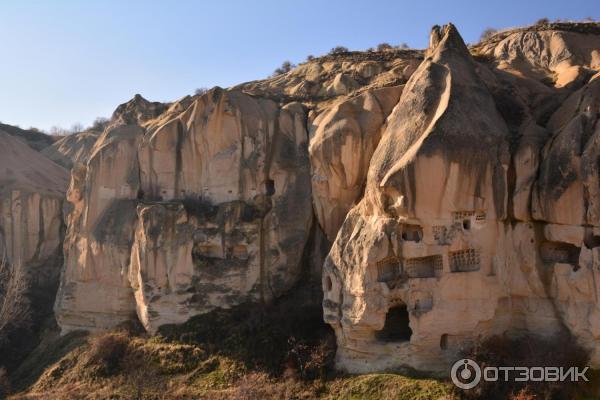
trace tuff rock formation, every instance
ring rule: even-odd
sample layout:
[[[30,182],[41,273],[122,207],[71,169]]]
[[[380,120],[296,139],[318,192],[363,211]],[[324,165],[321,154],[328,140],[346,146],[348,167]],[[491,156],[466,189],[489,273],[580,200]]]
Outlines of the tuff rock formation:
[[[598,186],[598,80],[597,66],[598,36],[574,32],[513,32],[493,48],[501,70],[474,61],[454,26],[434,27],[426,57],[405,87],[370,162],[364,197],[347,215],[324,266],[323,278],[325,319],[335,328],[338,341],[337,366],[357,373],[405,366],[428,370],[444,370],[470,342],[489,335],[528,333],[549,336],[566,329],[580,344],[590,351],[593,364],[599,364],[600,334],[598,299],[598,222],[595,197]],[[564,91],[566,78],[561,74],[550,88],[525,75],[513,72],[528,62],[543,62],[548,71],[567,71],[565,66],[578,64],[589,79],[571,83],[572,95]],[[541,100],[551,95],[565,101],[548,110]]]
[[[171,104],[151,103],[139,96],[118,107],[105,131],[96,138],[85,134],[60,141],[44,153],[72,168],[69,188],[64,270],[54,310],[63,332],[76,329],[102,330],[136,317],[150,333],[164,324],[183,322],[195,315],[248,302],[267,302],[290,291],[306,273],[322,273],[324,319],[337,332],[337,366],[353,373],[407,367],[434,371],[445,370],[461,349],[488,335],[529,333],[547,336],[566,331],[591,354],[593,365],[600,365],[598,298],[600,231],[599,173],[600,29],[597,24],[551,24],[502,32],[475,46],[467,47],[454,26],[433,27],[428,49],[337,53],[306,62],[286,74],[183,98]]]
[[[58,284],[62,259],[62,241],[63,235],[62,212],[63,197],[68,181],[67,171],[33,150],[20,140],[0,130],[0,356],[3,365],[9,366],[35,343],[37,331],[35,325],[42,319],[46,318],[51,311],[51,304]]]
[[[143,325],[152,332],[164,323],[183,322],[192,316],[219,307],[229,307],[245,301],[266,301],[285,292],[297,281],[301,271],[300,259],[307,241],[312,219],[305,111],[301,105],[292,103],[282,107],[269,100],[255,99],[238,91],[215,89],[191,101],[187,98],[173,105],[159,120],[148,123],[146,113],[137,110],[151,107],[140,98],[133,99],[139,104],[121,106],[115,113],[112,124],[98,140],[86,166],[74,169],[68,198],[75,206],[69,218],[64,279],[57,299],[56,312],[63,330],[112,328],[136,312]],[[135,117],[122,116],[123,112],[132,113]]]
[[[312,123],[310,128],[311,136],[309,151],[311,157],[313,198],[315,213],[329,240],[333,241],[346,215],[363,191],[370,159],[379,142],[385,121],[402,92],[402,86],[393,86],[369,91],[361,95],[348,99],[342,99],[318,115]]]
[[[51,145],[43,149],[41,152],[50,159],[68,169],[72,168],[74,164],[85,164],[95,143],[101,133],[94,131],[85,131],[65,136],[58,140]]]

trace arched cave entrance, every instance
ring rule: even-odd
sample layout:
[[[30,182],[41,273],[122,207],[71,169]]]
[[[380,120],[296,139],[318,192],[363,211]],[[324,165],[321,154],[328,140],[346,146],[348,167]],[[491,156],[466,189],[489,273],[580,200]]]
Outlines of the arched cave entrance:
[[[409,314],[406,305],[398,305],[388,310],[384,326],[382,330],[376,332],[376,336],[377,340],[388,342],[398,342],[409,341],[412,335],[412,331],[409,325]]]

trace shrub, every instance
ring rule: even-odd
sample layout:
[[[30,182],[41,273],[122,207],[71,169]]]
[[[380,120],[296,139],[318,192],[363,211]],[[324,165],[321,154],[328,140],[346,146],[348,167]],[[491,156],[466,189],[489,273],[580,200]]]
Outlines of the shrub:
[[[383,51],[387,50],[392,49],[392,46],[388,43],[381,43],[377,45],[377,51]]]
[[[12,369],[23,355],[26,349],[34,346],[34,322],[31,298],[31,280],[27,275],[24,268],[11,268],[10,264],[4,260],[0,259],[0,352],[1,356],[0,360],[7,369]],[[0,252],[4,249],[0,248]]]
[[[84,128],[82,124],[78,122],[77,122],[73,124],[70,129],[70,133],[73,134],[81,132],[85,129]]]
[[[406,43],[405,42],[401,43],[398,47],[397,45],[397,48],[402,49],[408,49],[411,47]]]
[[[5,398],[10,393],[11,389],[10,383],[6,369],[2,367],[0,367],[0,398]]]
[[[274,71],[273,76],[276,76],[284,74],[292,70],[295,66],[294,64],[293,64],[289,61],[284,61],[281,66]]]
[[[194,94],[200,96],[208,92],[208,88],[204,87],[200,87],[200,88],[195,89]]]
[[[306,61],[311,61],[315,59],[316,58],[312,55],[308,55],[306,58]]]
[[[493,28],[487,28],[481,33],[480,37],[480,41],[484,41],[490,38],[495,34],[497,33],[497,30]]]
[[[343,46],[337,46],[333,48],[332,48],[329,53],[331,55],[337,54],[346,53],[349,51],[348,48],[347,48]]]
[[[109,376],[118,373],[122,368],[124,359],[128,351],[130,339],[127,333],[123,332],[112,332],[93,337],[90,341],[89,363],[98,367],[102,375]]]
[[[588,361],[587,352],[576,344],[575,338],[565,333],[551,338],[544,338],[533,336],[523,336],[516,338],[511,338],[503,336],[494,336],[479,342],[463,355],[468,358],[472,359],[480,365],[495,366],[517,366],[530,367],[534,366],[575,367],[585,367]],[[580,388],[578,382],[520,382],[512,381],[499,383],[482,381],[475,388],[462,393],[465,399],[496,398],[504,398],[527,399],[533,398],[546,399],[573,398],[575,394]]]
[[[94,121],[90,129],[99,132],[103,132],[105,128],[109,125],[110,121],[108,118],[102,117],[97,117]]]
[[[53,136],[59,136],[57,137],[65,136],[70,134],[69,130],[63,128],[59,126],[52,126],[49,130],[49,134]]]
[[[332,335],[323,337],[317,344],[311,344],[304,341],[298,341],[293,337],[289,339],[290,350],[288,353],[288,360],[293,361],[299,370],[300,376],[304,379],[324,379],[329,371],[333,368],[336,349],[335,337]]]
[[[549,19],[546,17],[540,19],[535,22],[535,25],[546,25],[550,23]]]

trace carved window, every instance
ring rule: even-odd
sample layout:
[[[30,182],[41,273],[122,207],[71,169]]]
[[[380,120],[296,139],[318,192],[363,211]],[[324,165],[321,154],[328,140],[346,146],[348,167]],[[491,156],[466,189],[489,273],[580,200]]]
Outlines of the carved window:
[[[400,276],[400,263],[399,259],[395,256],[389,256],[377,262],[377,278],[379,282],[389,282],[394,280]]]
[[[444,226],[433,226],[432,229],[433,235],[435,240],[439,241],[444,240],[446,232],[446,227]]]
[[[402,234],[401,236],[403,241],[409,241],[420,242],[422,239],[423,235],[423,231],[421,227],[417,225],[403,225],[402,228]]]
[[[416,258],[406,259],[404,263],[406,272],[409,278],[426,278],[435,277],[435,271],[443,269],[443,263],[441,255],[431,255],[433,256],[420,257]]]
[[[465,272],[476,271],[480,269],[480,255],[478,251],[474,249],[468,249],[450,252],[449,259],[450,257],[450,268],[452,272]]]
[[[542,260],[549,263],[557,263],[578,264],[579,260],[580,248],[569,243],[559,242],[553,242],[547,241],[542,243],[540,251]]]

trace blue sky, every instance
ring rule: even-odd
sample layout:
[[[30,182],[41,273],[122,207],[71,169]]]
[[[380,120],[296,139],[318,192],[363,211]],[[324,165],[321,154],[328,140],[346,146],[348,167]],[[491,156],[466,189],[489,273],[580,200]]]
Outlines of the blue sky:
[[[309,54],[320,55],[339,44],[359,51],[386,41],[395,45],[406,41],[411,47],[422,48],[426,46],[429,29],[434,24],[454,22],[467,42],[475,42],[486,27],[503,28],[530,24],[542,17],[567,19],[600,18],[600,6],[597,0],[543,1],[521,0],[465,1],[299,0],[140,1],[136,0],[66,1],[0,0],[0,121],[27,127],[33,126],[45,129],[55,125],[68,127],[77,122],[89,125],[96,116],[109,116],[117,105],[140,93],[149,100],[170,101],[191,93],[198,87],[227,86],[242,82],[266,77],[285,60],[300,62]]]

